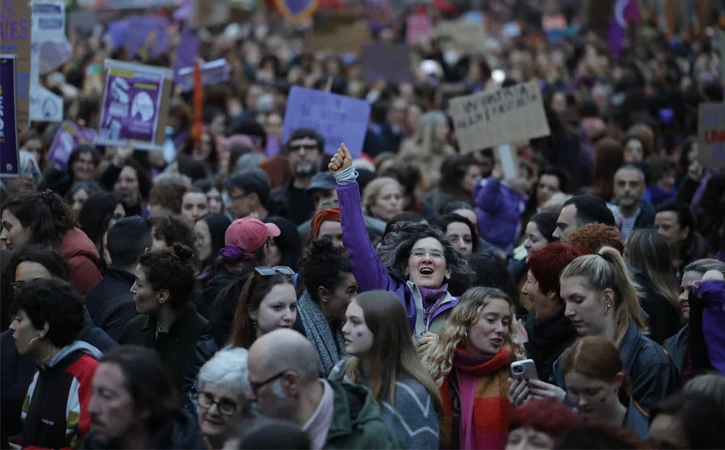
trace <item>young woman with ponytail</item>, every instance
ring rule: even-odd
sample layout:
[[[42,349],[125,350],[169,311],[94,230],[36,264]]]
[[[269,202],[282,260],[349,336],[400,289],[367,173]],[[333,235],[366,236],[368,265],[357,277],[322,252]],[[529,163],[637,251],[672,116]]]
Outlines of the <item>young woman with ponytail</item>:
[[[0,240],[5,248],[14,254],[18,253],[30,245],[45,246],[57,250],[68,262],[71,268],[70,281],[82,298],[102,279],[98,266],[98,252],[94,243],[77,227],[74,213],[59,195],[49,190],[43,192],[25,191],[12,196],[2,204],[2,230]]]

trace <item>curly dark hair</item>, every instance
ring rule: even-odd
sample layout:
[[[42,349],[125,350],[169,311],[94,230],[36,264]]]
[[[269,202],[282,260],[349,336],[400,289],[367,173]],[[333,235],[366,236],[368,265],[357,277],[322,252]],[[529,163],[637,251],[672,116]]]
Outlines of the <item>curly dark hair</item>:
[[[82,208],[78,215],[78,221],[81,229],[99,249],[101,246],[101,241],[105,233],[117,207],[121,202],[114,194],[106,192],[99,192],[90,196]]]
[[[31,230],[31,244],[46,245],[54,245],[59,244],[65,234],[76,226],[74,213],[59,195],[49,190],[42,192],[24,191],[9,197],[0,208],[1,212],[7,210],[19,220],[22,226]]]
[[[193,250],[189,247],[180,243],[176,243],[171,247],[158,251],[154,251],[143,254],[139,259],[139,264],[152,288],[156,291],[164,289],[169,291],[169,304],[174,308],[179,309],[188,304],[193,297],[196,283],[196,269]]]
[[[305,250],[303,256],[301,275],[305,286],[310,295],[316,302],[320,301],[318,290],[321,286],[330,291],[334,291],[345,278],[346,274],[352,273],[352,268],[347,251],[343,248],[334,246],[332,240],[326,237],[311,242]]]
[[[480,241],[478,231],[473,223],[469,219],[454,213],[446,214],[439,217],[430,225],[439,230],[445,234],[449,225],[453,223],[462,223],[469,227],[472,240],[472,253],[474,254],[478,253],[480,246]]]
[[[166,243],[167,247],[171,247],[176,243],[182,244],[192,249],[195,249],[195,237],[192,229],[182,216],[165,216],[150,219],[149,222],[153,231],[153,237],[158,240],[162,240]]]

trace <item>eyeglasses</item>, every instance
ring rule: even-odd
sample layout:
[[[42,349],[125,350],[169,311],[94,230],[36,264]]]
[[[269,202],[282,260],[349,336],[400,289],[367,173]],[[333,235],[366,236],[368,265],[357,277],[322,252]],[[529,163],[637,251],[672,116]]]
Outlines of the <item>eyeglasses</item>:
[[[292,152],[298,152],[302,150],[307,151],[316,151],[318,148],[316,144],[310,144],[306,145],[302,144],[304,145],[289,145],[289,151]]]
[[[273,267],[259,267],[255,268],[256,273],[262,276],[272,276],[278,273],[284,275],[295,275],[294,270],[287,266],[275,266]]]
[[[200,406],[206,409],[210,409],[213,405],[217,405],[219,412],[224,415],[232,415],[236,413],[238,409],[237,403],[231,400],[224,398],[218,400],[210,393],[201,391],[203,392],[196,392],[194,395],[199,405]]]
[[[441,251],[435,250],[433,250],[429,252],[423,249],[415,249],[410,253],[414,256],[417,257],[424,257],[428,254],[430,254],[430,257],[434,259],[441,259],[445,257],[445,253]]]
[[[251,389],[255,394],[264,386],[275,381],[285,375],[289,370],[285,370],[261,382],[254,382],[249,379]]]

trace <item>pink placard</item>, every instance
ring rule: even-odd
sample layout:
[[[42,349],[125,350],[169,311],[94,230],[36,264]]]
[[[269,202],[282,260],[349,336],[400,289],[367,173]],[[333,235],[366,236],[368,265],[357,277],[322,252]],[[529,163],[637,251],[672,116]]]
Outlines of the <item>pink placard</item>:
[[[416,45],[423,39],[432,35],[433,30],[433,26],[431,18],[428,15],[417,14],[409,17],[407,21],[407,25],[406,42],[410,45]]]

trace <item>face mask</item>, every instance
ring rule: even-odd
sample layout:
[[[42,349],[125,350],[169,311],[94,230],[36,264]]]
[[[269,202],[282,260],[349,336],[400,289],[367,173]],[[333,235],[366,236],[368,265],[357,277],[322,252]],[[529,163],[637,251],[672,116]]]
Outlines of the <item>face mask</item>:
[[[444,52],[443,57],[444,61],[449,65],[453,65],[458,62],[459,58],[460,60],[460,55],[458,51],[452,50],[448,50]]]

